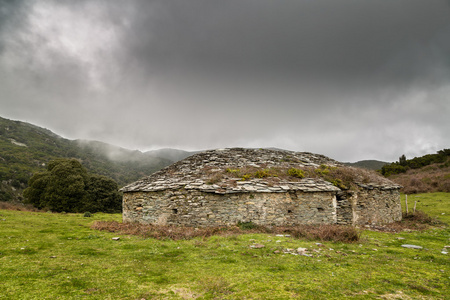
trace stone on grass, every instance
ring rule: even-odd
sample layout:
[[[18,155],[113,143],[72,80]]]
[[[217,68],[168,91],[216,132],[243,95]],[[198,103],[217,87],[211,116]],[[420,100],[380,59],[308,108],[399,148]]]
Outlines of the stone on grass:
[[[400,245],[405,248],[416,249],[423,249],[423,247],[415,245],[406,244],[402,244],[404,245]]]

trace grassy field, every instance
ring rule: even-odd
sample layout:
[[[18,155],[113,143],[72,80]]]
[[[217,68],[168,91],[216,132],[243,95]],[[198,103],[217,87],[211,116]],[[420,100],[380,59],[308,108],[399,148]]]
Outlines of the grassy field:
[[[89,219],[80,214],[59,214],[0,210],[0,299],[343,299],[450,299],[450,255],[442,253],[443,248],[450,245],[450,231],[448,226],[438,225],[424,231],[405,231],[398,233],[389,233],[364,230],[360,241],[350,244],[302,240],[298,240],[291,237],[262,234],[247,234],[236,236],[215,236],[205,239],[200,238],[178,241],[147,239],[135,236],[121,236],[117,234],[89,229],[95,220],[121,220],[121,215],[96,214]],[[407,196],[410,212],[417,199],[417,208],[450,224],[450,193],[433,193]],[[308,249],[307,256],[290,254],[300,247]],[[401,244],[419,245],[424,249],[406,249]],[[259,243],[263,248],[255,247]],[[111,239],[119,236],[120,240]]]
[[[450,193],[427,193],[425,194],[415,194],[407,196],[408,206],[408,210],[409,212],[413,211],[414,205],[416,202],[416,210],[424,211],[429,215],[437,218],[450,226]],[[405,195],[401,195],[402,210],[406,212]]]

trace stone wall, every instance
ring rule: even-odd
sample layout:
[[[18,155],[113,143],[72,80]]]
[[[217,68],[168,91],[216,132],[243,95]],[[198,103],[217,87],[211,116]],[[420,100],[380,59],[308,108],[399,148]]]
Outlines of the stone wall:
[[[256,224],[267,225],[325,224],[333,224],[337,222],[336,209],[336,192],[308,192],[294,191],[279,193],[246,193],[218,194],[192,190],[178,189],[152,192],[130,192],[124,193],[123,204],[123,221],[165,225],[204,226],[234,225],[240,222],[252,222]]]
[[[353,202],[354,198],[352,198],[352,194],[347,192],[341,191],[340,191],[336,193],[337,211],[337,222],[335,223],[342,225],[346,225],[353,224],[353,206],[354,208]]]
[[[379,224],[390,223],[401,220],[402,216],[399,189],[387,189],[372,187],[364,188],[359,190],[352,195],[353,215],[353,225],[374,224]]]
[[[398,189],[368,188],[351,191],[329,192],[312,192],[292,191],[280,193],[238,193],[222,194],[212,193],[196,190],[186,190],[182,188],[174,190],[166,190],[151,192],[125,192],[123,199],[123,221],[165,225],[204,226],[235,225],[239,222],[251,222],[262,225],[330,224],[340,224],[357,225],[390,223],[401,220],[401,207]]]

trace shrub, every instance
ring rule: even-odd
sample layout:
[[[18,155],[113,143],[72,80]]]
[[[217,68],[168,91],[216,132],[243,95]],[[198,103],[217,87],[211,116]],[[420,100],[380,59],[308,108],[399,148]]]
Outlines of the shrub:
[[[264,178],[269,176],[269,171],[266,169],[262,170],[260,170],[256,171],[254,177],[257,178]]]
[[[381,174],[386,177],[389,177],[390,175],[404,173],[408,170],[408,167],[400,165],[397,163],[391,163],[393,164],[383,166],[381,170]]]
[[[333,179],[335,180],[331,180],[331,183],[335,186],[339,188],[345,190],[349,188],[345,185],[344,184],[341,179]]]
[[[7,192],[3,191],[0,190],[0,201],[6,201],[4,202],[11,201],[13,199],[13,195],[12,197],[11,192]]]
[[[34,174],[29,181],[29,186],[23,193],[27,203],[31,204],[38,208],[46,208],[53,211],[60,212],[64,211],[69,212],[96,211],[111,212],[117,212],[121,211],[122,205],[122,198],[115,181],[107,177],[88,173],[81,163],[75,159],[57,159],[49,163],[46,171]]]
[[[229,173],[239,176],[240,170],[241,169],[234,169],[228,168],[227,167],[226,172]]]
[[[440,221],[432,217],[421,211],[417,210],[414,212],[406,214],[405,211],[402,216],[403,220],[403,221],[407,221],[422,224],[428,224],[432,225],[436,224],[440,224]]]
[[[84,217],[92,217],[92,214],[89,212],[85,212],[83,216]]]
[[[246,174],[244,175],[243,175],[241,179],[244,181],[249,180],[251,178],[251,174]]]
[[[304,178],[305,176],[304,171],[300,169],[292,168],[290,168],[287,173],[290,176],[298,178]]]
[[[257,225],[252,222],[238,222],[238,227],[242,230],[249,230],[254,229],[258,227],[258,225]]]
[[[330,168],[329,166],[322,164],[319,168],[315,169],[315,172],[318,174],[322,176],[325,175],[327,175],[331,172],[329,171],[335,168]]]

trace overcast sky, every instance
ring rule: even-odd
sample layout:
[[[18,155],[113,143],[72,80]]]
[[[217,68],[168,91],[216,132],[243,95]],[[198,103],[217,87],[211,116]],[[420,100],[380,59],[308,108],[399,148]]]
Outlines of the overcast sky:
[[[66,138],[98,140],[131,149],[148,150],[168,147],[189,150],[231,147],[272,147],[319,153],[341,161],[372,159],[394,161],[403,154],[410,158],[450,147],[450,2],[443,0],[190,0],[134,0],[22,1],[0,0],[0,116],[32,123],[49,129]]]

